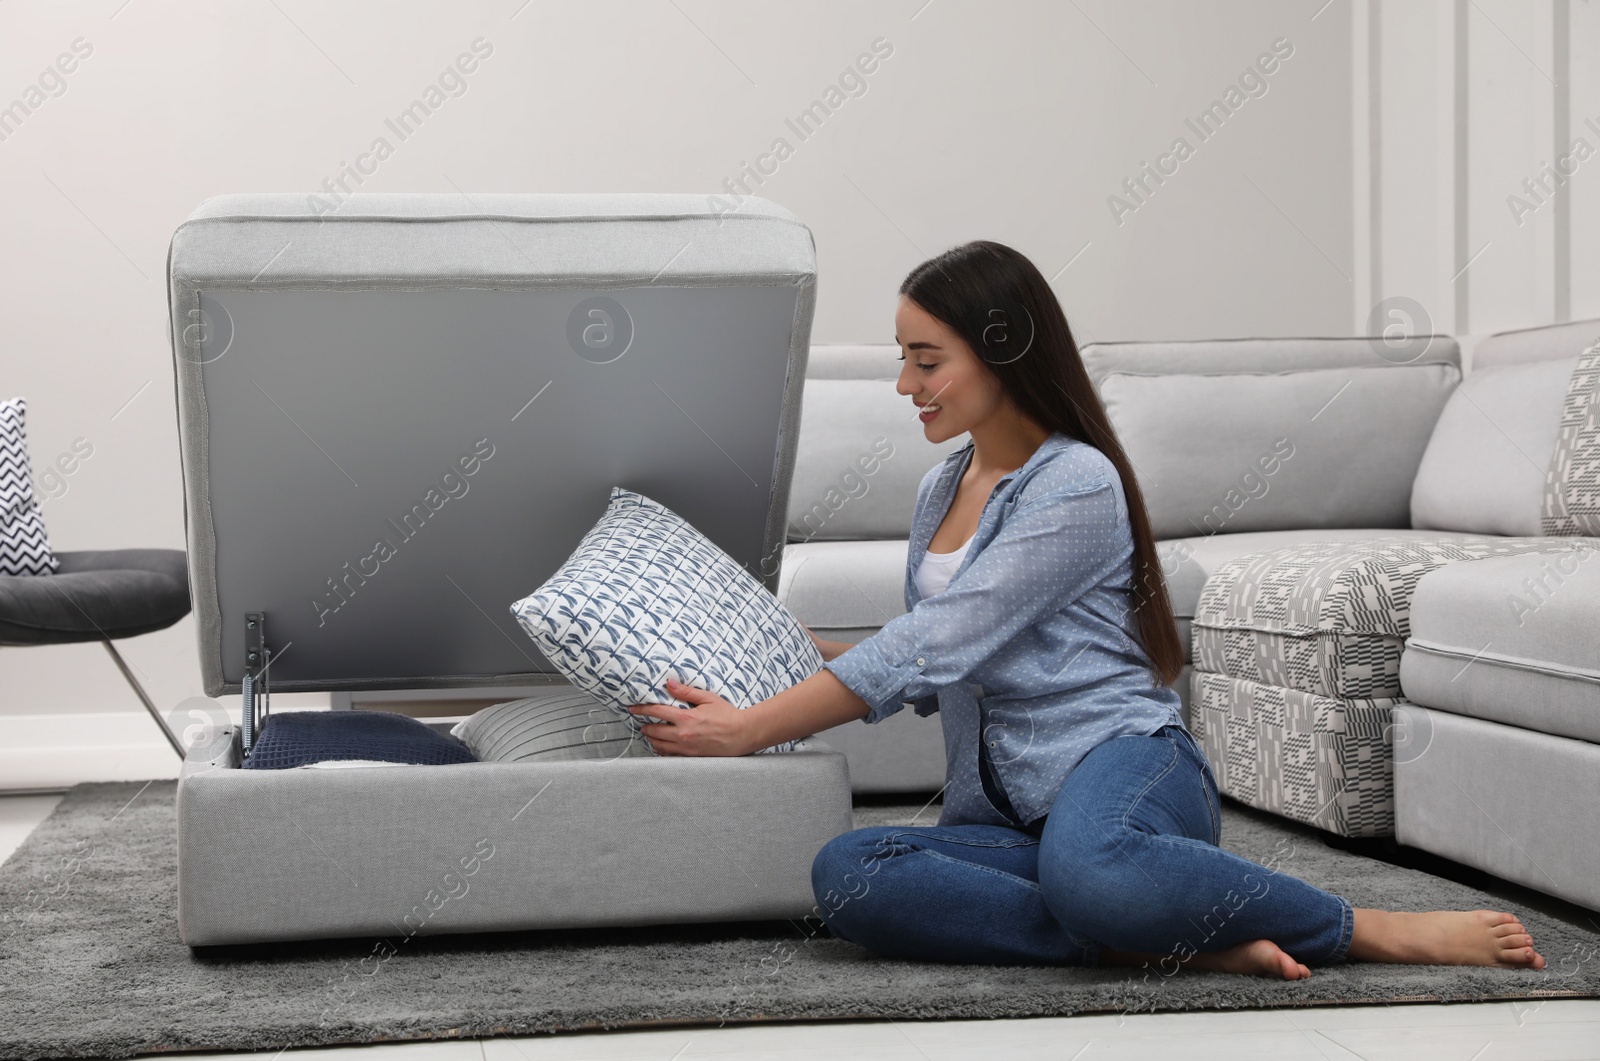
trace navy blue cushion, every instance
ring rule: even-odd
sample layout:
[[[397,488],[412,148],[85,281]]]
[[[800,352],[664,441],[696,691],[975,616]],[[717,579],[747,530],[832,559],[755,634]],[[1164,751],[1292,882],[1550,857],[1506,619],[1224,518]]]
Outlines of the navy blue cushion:
[[[418,720],[397,713],[354,710],[271,713],[243,766],[247,769],[286,769],[329,760],[370,760],[399,763],[434,765],[475,762],[476,758],[461,742],[435,732]]]

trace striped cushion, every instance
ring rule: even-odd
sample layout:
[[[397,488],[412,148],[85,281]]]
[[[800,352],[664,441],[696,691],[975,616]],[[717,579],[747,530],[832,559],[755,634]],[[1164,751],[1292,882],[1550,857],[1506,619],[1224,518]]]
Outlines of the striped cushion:
[[[780,692],[819,671],[822,659],[812,640],[787,608],[731,557],[666,506],[628,489],[613,487],[608,507],[561,568],[529,596],[511,606],[512,613],[539,648],[573,685],[593,696],[636,731],[643,719],[625,710],[628,705],[676,703],[665,687],[668,678],[715,693],[742,710]],[[793,751],[792,740],[762,751]]]
[[[452,735],[463,741],[480,761],[567,760],[611,760],[624,757],[649,756],[654,754],[648,742],[636,734],[610,709],[581,690],[565,687],[540,691],[533,696],[484,708],[451,729]]]
[[[1327,697],[1349,699],[1400,697],[1399,662],[1409,630],[1410,599],[1421,576],[1446,564],[1494,556],[1571,550],[1582,543],[1557,538],[1411,539],[1376,537],[1359,541],[1312,543],[1243,555],[1219,565],[1204,585],[1192,625],[1193,656],[1197,669]]]
[[[44,575],[57,573],[59,564],[51,548],[34,491],[26,434],[26,401],[21,398],[0,401],[0,575]]]

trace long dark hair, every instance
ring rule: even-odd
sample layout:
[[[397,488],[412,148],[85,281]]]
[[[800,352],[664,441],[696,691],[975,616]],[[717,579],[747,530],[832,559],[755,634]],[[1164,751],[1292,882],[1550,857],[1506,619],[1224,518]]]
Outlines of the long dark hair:
[[[1140,642],[1161,685],[1171,685],[1182,671],[1183,653],[1147,510],[1133,468],[1114,432],[1105,408],[1090,380],[1060,304],[1039,270],[1022,253],[996,242],[981,240],[960,245],[913,268],[898,291],[961,336],[1001,385],[1005,394],[1024,415],[1045,429],[1057,431],[1095,447],[1111,461],[1120,475],[1133,537],[1134,599]]]

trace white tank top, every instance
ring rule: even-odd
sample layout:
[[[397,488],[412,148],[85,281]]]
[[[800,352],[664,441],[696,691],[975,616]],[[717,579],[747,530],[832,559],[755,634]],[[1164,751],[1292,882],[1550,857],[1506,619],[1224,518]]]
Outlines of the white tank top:
[[[914,576],[915,584],[921,597],[926,598],[943,591],[961,564],[973,539],[969,537],[957,550],[947,553],[926,552]]]

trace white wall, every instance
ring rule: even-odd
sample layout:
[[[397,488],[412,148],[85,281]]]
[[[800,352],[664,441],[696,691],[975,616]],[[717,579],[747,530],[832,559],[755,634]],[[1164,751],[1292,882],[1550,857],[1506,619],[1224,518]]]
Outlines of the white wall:
[[[1357,70],[1377,69],[1379,76],[1354,78],[1356,143],[1370,142],[1375,125],[1381,149],[1361,162],[1377,195],[1356,198],[1356,223],[1363,283],[1358,284],[1355,326],[1363,325],[1372,306],[1384,298],[1409,297],[1421,304],[1438,331],[1476,334],[1600,316],[1600,69],[1593,60],[1600,46],[1600,9],[1583,2],[1526,3],[1522,0],[1421,0],[1401,4],[1361,0],[1352,9],[1352,53]],[[1548,191],[1523,187],[1570,152],[1576,139],[1589,158],[1559,182],[1545,176]],[[1375,113],[1368,106],[1375,92],[1380,102]]]

